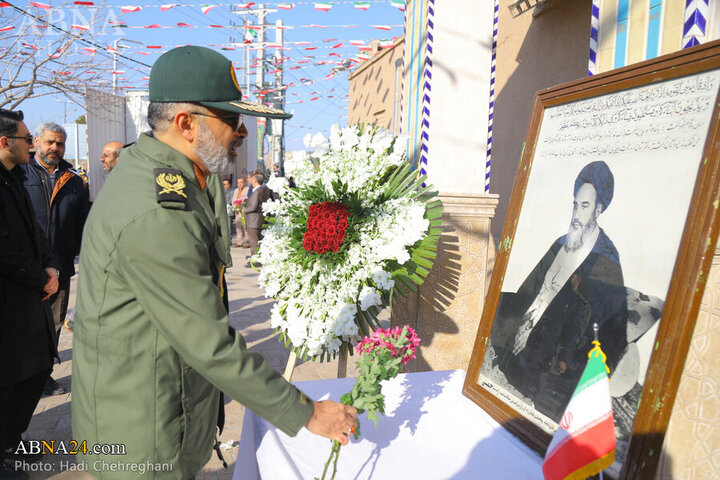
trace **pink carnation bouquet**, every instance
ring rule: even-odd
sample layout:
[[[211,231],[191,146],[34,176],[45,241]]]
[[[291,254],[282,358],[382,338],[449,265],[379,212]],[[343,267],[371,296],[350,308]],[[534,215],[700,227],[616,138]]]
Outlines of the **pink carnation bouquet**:
[[[373,421],[377,428],[378,414],[384,414],[385,399],[382,393],[381,381],[395,378],[404,368],[405,364],[416,357],[415,353],[420,342],[414,330],[407,325],[402,328],[378,329],[355,346],[360,358],[356,364],[360,370],[352,390],[341,397],[341,403],[356,407],[359,413],[366,413],[367,418]],[[325,479],[330,463],[334,464],[331,479],[335,477],[341,444],[334,440],[330,456],[326,463],[321,479]],[[360,423],[353,434],[356,440],[360,434]]]
[[[237,214],[242,214],[242,209],[244,206],[246,202],[248,197],[246,196],[241,196],[233,202],[232,207],[236,215]]]

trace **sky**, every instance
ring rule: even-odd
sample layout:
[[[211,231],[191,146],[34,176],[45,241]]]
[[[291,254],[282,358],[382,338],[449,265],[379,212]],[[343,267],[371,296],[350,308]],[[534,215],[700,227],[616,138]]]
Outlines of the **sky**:
[[[249,6],[250,11],[262,6],[276,11],[267,13],[266,25],[282,19],[284,40],[284,84],[288,85],[285,110],[295,114],[286,124],[286,150],[303,149],[302,138],[308,133],[323,132],[326,136],[332,124],[346,125],[347,118],[348,71],[337,72],[334,77],[326,78],[338,64],[363,54],[351,41],[367,44],[374,39],[389,41],[403,34],[404,12],[388,0],[377,0],[366,2],[293,2],[291,10],[279,9],[280,3],[256,3]],[[80,2],[52,3],[49,11],[30,2],[25,5],[9,1],[31,13],[43,15],[47,20],[70,31],[80,31],[77,27],[90,26],[82,36],[101,49],[108,46],[119,45],[118,52],[128,59],[119,57],[115,75],[119,88],[146,90],[149,69],[141,64],[151,65],[161,53],[176,46],[189,44],[202,45],[220,51],[234,62],[238,79],[243,85],[245,36],[248,29],[242,27],[244,18],[250,18],[249,23],[257,24],[257,14],[242,16],[231,11],[243,12],[248,4],[221,4],[179,3],[168,9],[160,9],[164,2],[140,2],[132,4],[133,0],[112,0],[105,2]],[[84,113],[84,107],[64,101],[61,95],[27,101],[20,106],[32,126],[44,121],[71,122]],[[108,54],[101,52],[92,53],[93,45],[78,43],[77,49],[92,62],[105,65],[107,74],[102,80],[108,88],[113,74]],[[256,43],[250,43],[251,71],[255,72]],[[275,28],[266,30],[266,41],[275,42]],[[316,4],[332,7],[327,11],[316,10]],[[366,4],[367,10],[354,8],[357,3]],[[275,76],[266,74],[266,82],[271,82]],[[101,20],[96,23],[90,21],[94,14]],[[377,26],[391,26],[388,30]]]

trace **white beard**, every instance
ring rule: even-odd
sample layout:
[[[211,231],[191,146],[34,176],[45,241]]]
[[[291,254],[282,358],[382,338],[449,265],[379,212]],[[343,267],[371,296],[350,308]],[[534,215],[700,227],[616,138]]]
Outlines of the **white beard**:
[[[574,252],[581,248],[587,238],[596,226],[596,221],[592,221],[581,227],[575,227],[572,223],[567,234],[564,247],[566,252]]]
[[[222,175],[230,173],[230,168],[234,162],[230,157],[229,151],[223,147],[208,128],[204,126],[200,129],[194,150],[209,170],[211,174]]]

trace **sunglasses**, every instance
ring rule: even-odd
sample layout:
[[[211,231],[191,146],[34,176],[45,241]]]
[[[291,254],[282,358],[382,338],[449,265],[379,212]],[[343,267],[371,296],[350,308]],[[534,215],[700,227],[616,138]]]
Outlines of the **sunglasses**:
[[[213,115],[200,112],[187,112],[196,115],[220,119],[219,120],[226,124],[235,131],[239,130],[243,124],[242,118],[242,114]]]
[[[28,134],[25,136],[6,136],[6,138],[15,139],[24,139],[28,144],[32,145],[33,141],[33,137],[34,138],[32,134]]]

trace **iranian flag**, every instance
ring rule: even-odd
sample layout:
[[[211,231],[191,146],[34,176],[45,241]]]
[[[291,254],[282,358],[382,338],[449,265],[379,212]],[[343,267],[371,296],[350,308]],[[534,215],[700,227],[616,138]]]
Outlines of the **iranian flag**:
[[[128,5],[130,6],[122,6],[121,8],[121,12],[124,13],[131,13],[138,12],[142,10],[142,7],[138,6]]]
[[[405,11],[406,5],[406,4],[405,0],[391,0],[390,2],[391,6],[395,7],[401,10],[401,11]]]
[[[588,354],[589,358],[581,379],[567,406],[557,430],[548,448],[543,465],[543,472],[546,480],[580,480],[599,473],[613,463],[615,454],[616,441],[605,355],[600,349],[599,342],[594,341],[595,346]]]
[[[366,11],[368,10],[370,6],[370,2],[362,1],[355,1],[354,4],[354,8]]]
[[[295,5],[292,3],[281,3],[277,5],[279,9],[287,10],[291,10],[293,9]]]
[[[247,29],[245,33],[244,39],[244,43],[251,43],[257,40],[258,35],[256,31],[249,29]]]
[[[160,11],[162,12],[167,11],[175,7],[177,5],[175,4],[164,4],[160,6]]]
[[[329,11],[332,7],[332,3],[328,2],[315,2],[314,7],[315,5],[315,10],[319,10],[325,12]]]

